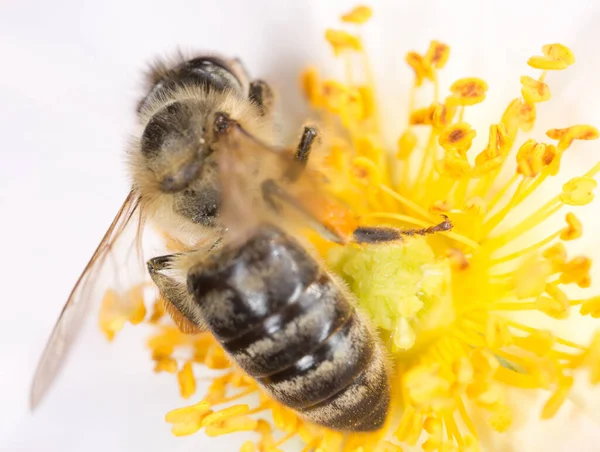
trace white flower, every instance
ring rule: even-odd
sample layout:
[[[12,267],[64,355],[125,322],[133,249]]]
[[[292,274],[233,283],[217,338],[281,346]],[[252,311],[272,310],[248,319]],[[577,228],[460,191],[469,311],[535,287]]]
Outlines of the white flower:
[[[2,432],[0,449],[31,451],[116,451],[237,450],[241,441],[234,437],[207,438],[200,434],[184,438],[173,438],[162,414],[180,404],[169,376],[147,377],[151,367],[141,349],[147,330],[140,328],[121,338],[119,347],[108,347],[93,326],[88,329],[55,391],[34,417],[26,412],[26,395],[36,358],[70,288],[128,189],[121,158],[127,135],[135,131],[134,110],[140,71],[148,60],[177,48],[215,52],[241,57],[252,74],[270,81],[279,93],[286,134],[292,135],[307,111],[297,85],[298,74],[310,63],[335,71],[329,47],[323,41],[323,29],[337,25],[338,15],[356,4],[348,1],[187,1],[153,2],[145,1],[85,3],[67,0],[35,4],[5,3],[0,9],[0,49],[4,62],[0,85],[3,162],[0,166],[0,204],[5,215],[2,229],[5,242],[2,264],[5,325],[0,330],[0,389]],[[518,81],[528,58],[547,42],[563,42],[571,47],[578,59],[574,70],[548,75],[553,91],[553,107],[545,110],[544,123],[561,127],[579,123],[600,124],[599,93],[596,81],[599,65],[596,54],[598,7],[591,2],[547,2],[416,1],[384,0],[372,3],[376,14],[363,32],[380,91],[386,137],[392,144],[407,122],[407,95],[413,75],[403,60],[407,50],[423,50],[433,38],[452,45],[452,54],[441,88],[445,92],[452,80],[470,75],[489,81],[487,100],[467,119],[475,126],[497,121],[507,101],[521,89]],[[483,440],[487,450],[594,450],[600,431],[575,405],[563,407],[557,416],[546,422],[537,418],[547,395],[532,403],[531,415],[519,432]],[[567,174],[581,174],[597,160],[595,145],[576,148],[564,165]],[[598,258],[594,231],[600,226],[600,216],[591,209],[580,215],[589,237],[571,248]],[[586,343],[596,322],[585,318],[575,330],[572,324],[562,333]],[[482,148],[487,137],[478,135],[473,147]]]

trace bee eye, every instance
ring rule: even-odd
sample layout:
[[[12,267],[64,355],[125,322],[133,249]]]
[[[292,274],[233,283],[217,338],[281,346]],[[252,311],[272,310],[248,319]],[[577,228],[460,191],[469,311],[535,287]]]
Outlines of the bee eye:
[[[148,169],[153,172],[162,191],[166,193],[173,193],[181,191],[188,187],[200,174],[207,151],[205,142],[201,132],[201,119],[197,113],[198,109],[195,105],[184,102],[175,102],[166,106],[151,117],[142,134],[140,152],[144,156]]]
[[[172,147],[169,143],[185,142],[190,125],[190,120],[193,114],[188,105],[181,102],[174,102],[155,113],[146,126],[142,135],[141,144],[141,152],[148,158],[156,157],[162,152]]]

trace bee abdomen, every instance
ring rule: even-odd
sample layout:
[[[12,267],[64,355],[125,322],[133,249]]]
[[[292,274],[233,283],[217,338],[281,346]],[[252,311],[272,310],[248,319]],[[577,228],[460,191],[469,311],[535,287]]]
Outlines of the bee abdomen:
[[[227,248],[211,256],[210,260],[191,269],[188,275],[188,289],[193,295],[210,329],[221,343],[230,343],[270,321],[274,322],[278,313],[284,317],[295,317],[295,309],[302,311],[312,299],[303,297],[305,290],[319,278],[320,271],[314,259],[307,259],[307,255],[300,245],[290,241],[286,236],[274,233],[269,229],[256,235],[240,248],[235,249]]]
[[[345,294],[301,246],[277,229],[267,226],[237,250],[225,249],[210,263],[191,269],[188,278],[189,288],[208,326],[234,360],[253,377],[277,400],[315,422],[338,430],[370,431],[380,428],[385,420],[389,403],[388,379],[384,356],[379,341],[373,336],[364,320],[346,298]]]
[[[352,308],[346,303],[339,303],[342,301],[340,292],[326,274],[321,274],[318,278],[305,288],[299,297],[279,311],[270,315],[257,325],[241,333],[234,339],[223,342],[224,347],[242,368],[256,378],[268,380],[270,376],[274,378],[286,368],[293,368],[298,360],[322,346],[325,341],[345,327],[352,315]],[[337,335],[331,341],[336,341]]]
[[[349,385],[366,367],[372,355],[372,347],[363,324],[358,320],[357,316],[353,315],[348,318],[344,324],[318,345],[316,349],[304,348],[291,349],[289,354],[297,358],[294,363],[267,377],[261,378],[261,382],[275,398],[286,405],[296,409],[306,408],[324,401],[343,388]]]
[[[379,344],[376,342],[374,352],[366,367],[359,373],[351,383],[343,387],[322,402],[306,408],[298,410],[302,415],[312,421],[332,429],[356,431],[374,431],[382,427],[385,422],[389,408],[390,398],[388,377],[384,354]]]

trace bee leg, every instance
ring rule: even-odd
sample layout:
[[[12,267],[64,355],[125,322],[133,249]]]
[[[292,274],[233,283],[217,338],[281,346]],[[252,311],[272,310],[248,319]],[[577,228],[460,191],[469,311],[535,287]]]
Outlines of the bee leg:
[[[165,255],[152,258],[147,261],[147,267],[151,277],[161,271],[169,268],[169,264],[173,261],[178,254],[171,254],[169,255]]]
[[[355,229],[349,238],[341,236],[326,225],[305,208],[294,196],[289,193],[275,181],[267,178],[261,185],[262,196],[266,203],[274,212],[278,213],[285,207],[289,207],[302,216],[309,226],[325,239],[332,242],[342,244],[350,243],[367,244],[385,243],[401,241],[403,236],[428,235],[451,230],[453,226],[447,215],[441,215],[445,220],[437,224],[426,228],[412,229],[401,229],[388,227],[362,226]]]
[[[305,126],[299,143],[296,151],[294,156],[297,161],[305,165],[308,161],[313,144],[315,140],[318,136],[318,131],[316,128],[309,126]]]
[[[250,82],[249,93],[249,100],[256,104],[259,108],[263,117],[271,112],[274,102],[274,95],[272,90],[269,85],[265,82],[261,80],[255,80]]]
[[[309,126],[305,126],[295,153],[294,158],[297,163],[289,168],[284,177],[289,181],[293,182],[300,176],[308,161],[313,144],[318,137],[318,132],[316,128]]]
[[[168,273],[173,273],[172,264],[178,259],[184,257],[186,253],[180,253],[155,257],[147,261],[147,266],[150,276],[160,292],[161,297],[165,302],[165,309],[184,333],[193,334],[201,332],[205,329],[203,320],[199,317],[195,306],[193,298],[188,291],[185,278],[182,278],[182,283]]]
[[[356,243],[366,244],[383,243],[392,242],[402,240],[402,236],[428,235],[451,230],[453,226],[451,222],[447,216],[442,215],[445,220],[436,225],[425,228],[415,229],[401,229],[385,227],[371,227],[367,226],[357,228],[352,234],[352,241]]]

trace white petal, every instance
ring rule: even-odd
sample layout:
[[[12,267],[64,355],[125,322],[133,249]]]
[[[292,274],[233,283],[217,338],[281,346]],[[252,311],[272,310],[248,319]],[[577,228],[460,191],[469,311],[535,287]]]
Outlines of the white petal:
[[[238,450],[238,438],[207,439],[201,434],[182,439],[173,438],[162,418],[166,411],[181,404],[171,375],[154,376],[142,347],[146,332],[142,327],[118,337],[116,346],[105,345],[92,321],[59,386],[33,419],[25,410],[27,389],[38,354],[68,292],[127,190],[121,156],[127,134],[134,130],[133,110],[140,70],[146,60],[175,48],[204,49],[242,56],[253,73],[272,81],[281,93],[285,115],[299,119],[306,113],[297,88],[297,75],[309,62],[330,65],[331,52],[322,39],[325,26],[338,26],[337,15],[355,5],[354,1],[277,2],[264,0],[242,1],[130,1],[83,2],[67,0],[50,2],[3,2],[0,8],[0,49],[4,63],[0,78],[2,157],[0,168],[0,204],[3,214],[3,283],[4,315],[0,336],[0,358],[3,364],[0,376],[1,423],[10,435],[1,439],[0,449],[27,451],[91,451]],[[403,2],[388,0],[375,3],[375,20],[364,29],[380,84],[390,139],[396,135],[406,121],[406,97],[411,75],[402,58],[408,48],[424,51],[430,39],[447,41],[453,48],[443,87],[458,77],[473,75],[488,79],[492,87],[487,104],[473,111],[473,118],[498,118],[507,99],[519,92],[518,78],[528,57],[544,43],[574,38],[583,22],[591,37],[581,44],[583,55],[595,56],[596,28],[588,9],[593,2],[523,2],[517,7],[509,7],[506,2],[456,1]],[[579,99],[576,85],[563,84],[570,99]],[[593,70],[588,79],[591,85],[598,70]],[[588,94],[580,99],[593,105]]]

